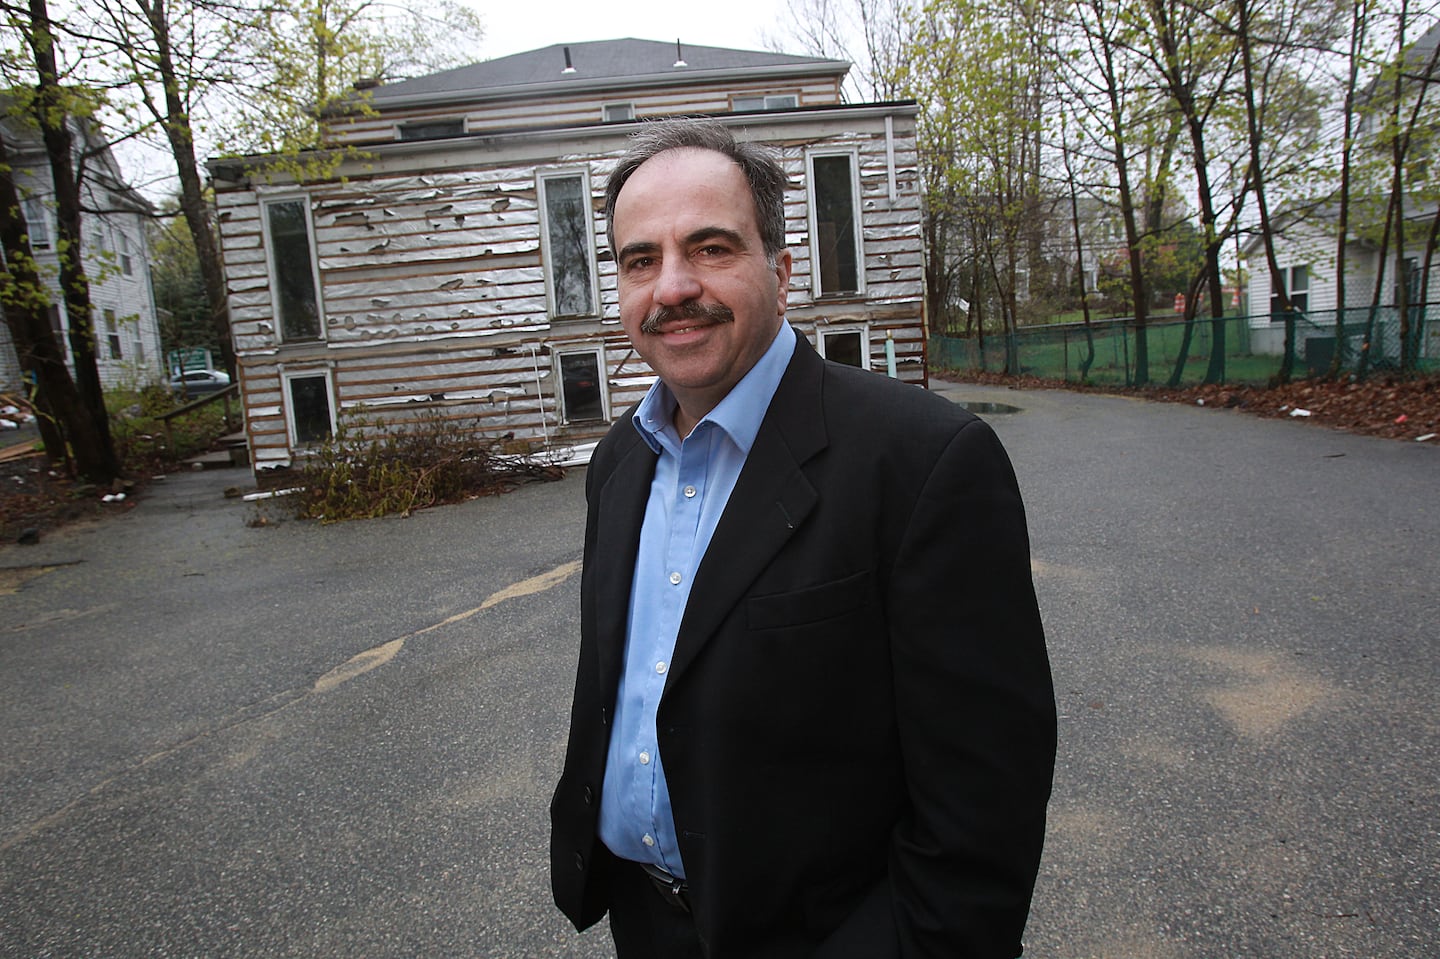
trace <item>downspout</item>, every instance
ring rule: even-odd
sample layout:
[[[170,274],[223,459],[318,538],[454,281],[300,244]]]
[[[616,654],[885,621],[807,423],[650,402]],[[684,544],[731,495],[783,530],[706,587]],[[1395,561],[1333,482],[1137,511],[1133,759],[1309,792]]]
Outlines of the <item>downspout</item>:
[[[887,114],[885,118],[885,127],[888,195],[892,208],[898,199],[898,188],[896,170],[893,115]]]
[[[537,397],[542,435],[545,445],[549,446],[549,437],[544,406],[541,377],[538,367],[538,354],[535,343],[527,344],[532,355],[532,361],[537,389]]]

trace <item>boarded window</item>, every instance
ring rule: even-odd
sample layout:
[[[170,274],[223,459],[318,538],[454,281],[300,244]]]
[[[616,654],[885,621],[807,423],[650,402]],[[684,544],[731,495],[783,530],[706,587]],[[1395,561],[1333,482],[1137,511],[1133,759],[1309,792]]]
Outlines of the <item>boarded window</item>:
[[[293,441],[296,446],[308,446],[322,443],[333,434],[333,420],[329,390],[328,374],[323,373],[302,375],[291,375],[286,377]]]
[[[812,290],[817,295],[860,292],[862,288],[861,257],[854,188],[854,156],[848,153],[815,155],[811,157],[812,273]]]
[[[265,226],[272,265],[274,306],[278,315],[281,337],[285,341],[317,340],[321,335],[320,313],[311,242],[308,202],[302,198],[269,202],[266,206]]]
[[[560,353],[558,357],[561,386],[560,394],[562,419],[568,423],[587,421],[600,421],[605,419],[604,382],[602,378],[603,362],[600,350]]]
[[[594,286],[594,225],[587,177],[582,172],[541,177],[539,182],[544,217],[542,224],[547,287],[553,317],[584,317],[596,315],[596,294]]]
[[[830,360],[860,368],[868,368],[864,331],[859,329],[825,330],[820,335],[821,354]]]
[[[444,119],[438,120],[405,124],[398,127],[398,138],[403,141],[427,140],[458,136],[464,134],[464,119]]]
[[[114,309],[104,309],[103,314],[103,319],[108,350],[108,356],[110,360],[122,360],[122,344],[118,320]]]

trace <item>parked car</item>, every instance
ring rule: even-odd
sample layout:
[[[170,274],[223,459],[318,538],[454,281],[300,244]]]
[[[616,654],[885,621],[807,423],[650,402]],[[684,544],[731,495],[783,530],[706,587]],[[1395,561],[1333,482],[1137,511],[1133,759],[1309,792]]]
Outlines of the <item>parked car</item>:
[[[195,396],[225,389],[231,384],[230,377],[224,372],[212,370],[190,370],[171,378],[169,382],[173,392],[188,396]]]

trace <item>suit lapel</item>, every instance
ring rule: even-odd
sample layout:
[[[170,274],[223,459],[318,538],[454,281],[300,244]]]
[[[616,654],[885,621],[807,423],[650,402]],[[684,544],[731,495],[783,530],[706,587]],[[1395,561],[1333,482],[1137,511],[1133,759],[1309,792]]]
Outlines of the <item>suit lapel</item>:
[[[620,459],[599,490],[598,525],[594,554],[590,559],[596,566],[594,572],[598,655],[601,689],[613,691],[617,686],[623,663],[631,590],[641,528],[656,462],[656,454],[643,442],[626,420],[629,444],[618,455]]]
[[[803,337],[797,338],[796,351],[780,383],[696,575],[682,621],[667,681],[667,689],[676,684],[759,574],[804,523],[819,497],[803,469],[805,463],[828,444],[820,399],[824,362]]]

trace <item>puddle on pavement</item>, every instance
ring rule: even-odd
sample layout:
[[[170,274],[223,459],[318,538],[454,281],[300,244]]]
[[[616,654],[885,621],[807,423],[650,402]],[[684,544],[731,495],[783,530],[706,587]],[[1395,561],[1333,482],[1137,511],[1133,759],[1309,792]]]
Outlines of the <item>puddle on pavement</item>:
[[[964,409],[978,415],[988,415],[1011,414],[1021,412],[1021,408],[1008,404],[983,401],[962,401],[958,405]]]

